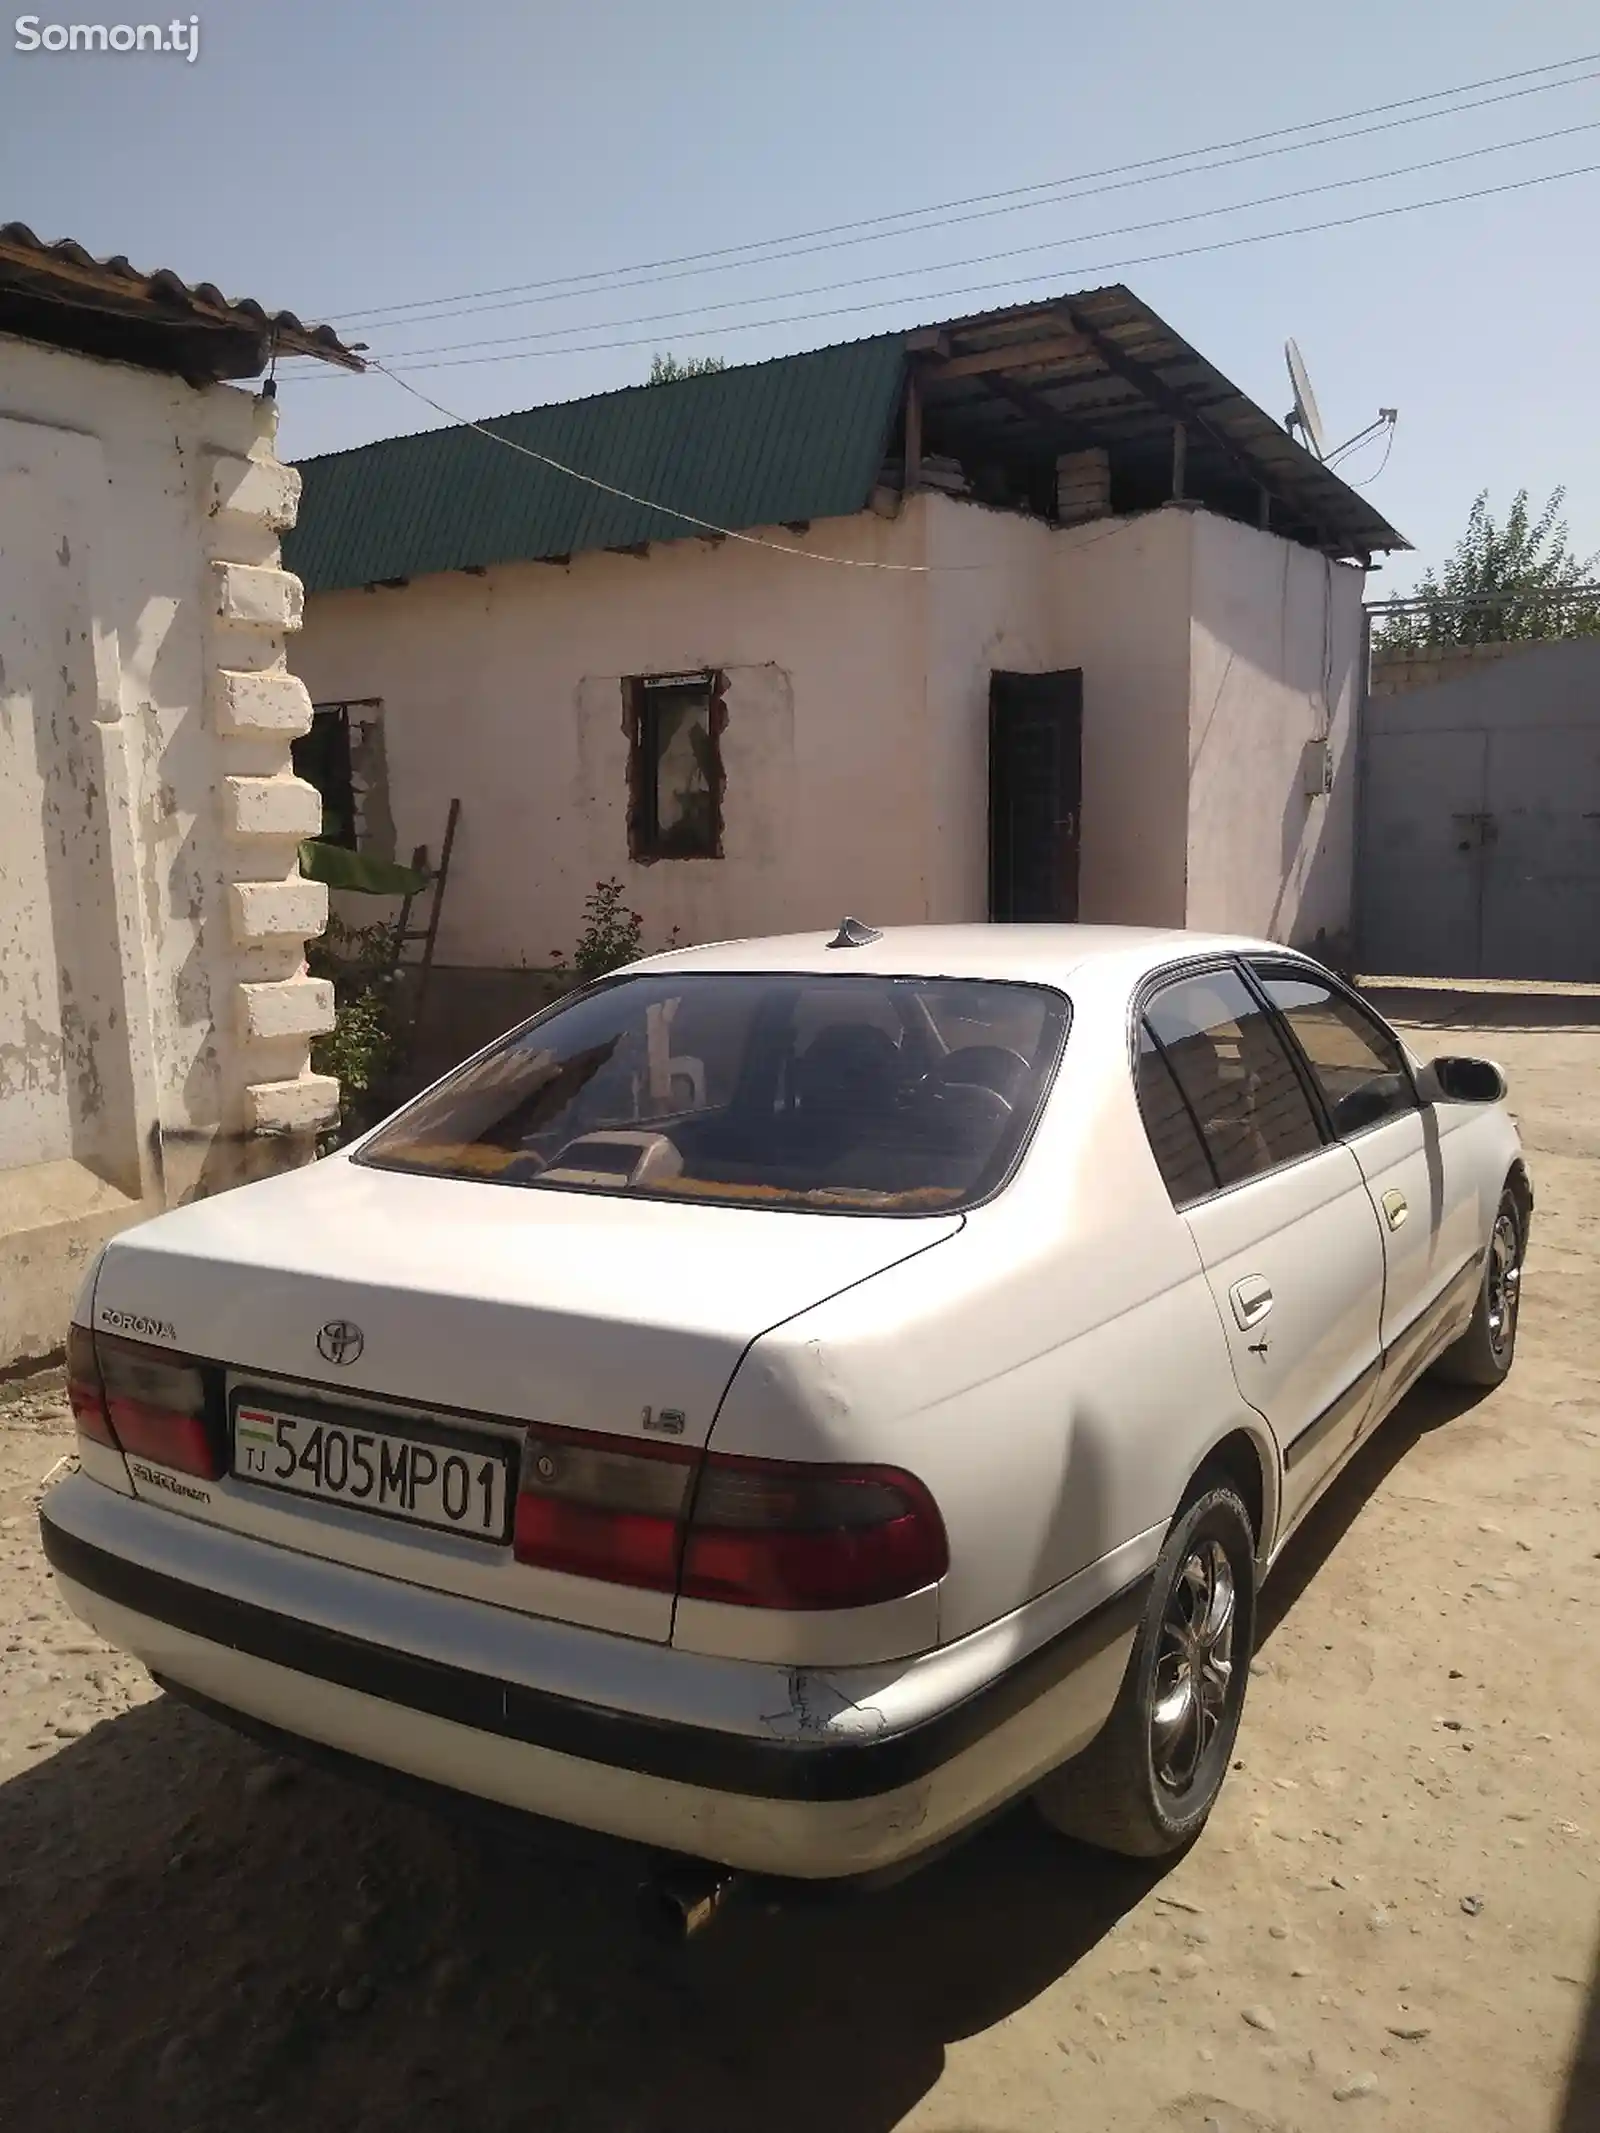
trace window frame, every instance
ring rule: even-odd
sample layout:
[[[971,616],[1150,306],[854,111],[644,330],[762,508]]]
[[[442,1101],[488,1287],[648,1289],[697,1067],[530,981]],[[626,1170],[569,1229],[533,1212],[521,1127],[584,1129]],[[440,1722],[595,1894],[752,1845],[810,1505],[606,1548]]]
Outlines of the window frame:
[[[1131,1002],[1128,1032],[1130,1076],[1136,1107],[1157,1174],[1161,1175],[1139,1093],[1139,1040],[1151,1000],[1172,985],[1219,972],[1235,974],[1265,1017],[1282,1046],[1306,1097],[1318,1137],[1318,1145],[1229,1184],[1222,1183],[1203,1128],[1155,1030],[1149,1031],[1157,1053],[1176,1088],[1199,1139],[1216,1183],[1211,1191],[1179,1203],[1172,1199],[1164,1177],[1160,1178],[1175,1212],[1181,1214],[1230,1193],[1240,1191],[1326,1154],[1331,1146],[1340,1145],[1319,1087],[1292,1033],[1255,981],[1242,953],[1227,951],[1191,958],[1148,974],[1136,989]],[[1299,968],[1317,969],[1290,956],[1282,960]]]
[[[312,724],[290,744],[292,756],[298,751],[293,773],[317,792],[323,808],[323,818],[316,840],[356,853],[360,848],[360,823],[357,802],[351,726],[351,710],[371,706],[381,708],[381,699],[331,699],[312,703]],[[310,774],[310,756],[320,751],[325,769],[331,755],[336,758],[333,777],[328,781],[338,789],[334,792]],[[326,833],[327,814],[330,804],[342,808],[346,818],[345,832],[332,837]],[[320,738],[330,732],[336,736],[331,749]]]
[[[1337,1127],[1312,1063],[1283,1010],[1279,1009],[1266,993],[1258,974],[1294,976],[1324,986],[1333,996],[1340,997],[1391,1040],[1399,1056],[1404,1077],[1411,1092],[1413,1114],[1420,1115],[1427,1110],[1404,1042],[1391,1026],[1360,995],[1331,972],[1290,952],[1239,956],[1250,987],[1279,1026],[1283,1038],[1289,1046],[1329,1139],[1342,1145],[1390,1125],[1406,1113],[1394,1113],[1344,1133]]]
[[[727,675],[722,669],[660,671],[628,677],[623,683],[629,751],[628,774],[628,836],[630,860],[642,864],[720,860],[723,855],[725,768],[722,739],[726,726]],[[652,691],[704,687],[707,705],[707,725],[713,760],[710,788],[710,831],[706,849],[682,850],[663,842],[660,820],[660,752],[653,746]]]

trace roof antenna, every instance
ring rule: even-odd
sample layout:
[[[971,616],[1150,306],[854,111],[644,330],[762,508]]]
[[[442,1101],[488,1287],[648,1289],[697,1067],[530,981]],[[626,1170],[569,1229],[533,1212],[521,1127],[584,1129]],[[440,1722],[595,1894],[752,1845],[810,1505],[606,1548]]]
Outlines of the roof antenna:
[[[848,916],[843,920],[835,937],[827,944],[830,949],[839,949],[863,947],[882,938],[881,930],[867,926],[852,917]]]

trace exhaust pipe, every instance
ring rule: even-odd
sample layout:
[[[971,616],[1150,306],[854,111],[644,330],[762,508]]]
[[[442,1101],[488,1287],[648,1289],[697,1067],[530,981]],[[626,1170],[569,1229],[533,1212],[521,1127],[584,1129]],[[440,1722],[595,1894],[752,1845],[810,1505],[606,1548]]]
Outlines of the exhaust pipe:
[[[744,1883],[744,1877],[729,1868],[686,1862],[664,1869],[651,1877],[638,1891],[641,1922],[654,1938],[680,1947],[705,1930]]]

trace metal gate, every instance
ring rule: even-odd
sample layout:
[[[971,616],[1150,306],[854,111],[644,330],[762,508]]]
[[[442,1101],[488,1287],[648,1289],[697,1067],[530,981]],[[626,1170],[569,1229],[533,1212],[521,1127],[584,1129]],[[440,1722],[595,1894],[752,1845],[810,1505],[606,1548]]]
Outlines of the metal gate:
[[[1386,975],[1600,982],[1600,637],[1593,637],[1416,659],[1386,680],[1380,661],[1364,709],[1356,884],[1361,968]]]

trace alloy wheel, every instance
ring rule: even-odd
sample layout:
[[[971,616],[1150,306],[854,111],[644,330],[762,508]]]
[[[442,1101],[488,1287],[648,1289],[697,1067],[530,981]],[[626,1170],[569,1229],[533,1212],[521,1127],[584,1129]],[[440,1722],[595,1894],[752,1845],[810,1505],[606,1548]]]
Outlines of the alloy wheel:
[[[1194,1782],[1199,1766],[1222,1724],[1232,1678],[1236,1596],[1234,1573],[1227,1553],[1216,1539],[1205,1539],[1188,1554],[1170,1592],[1159,1635],[1150,1723],[1151,1760],[1157,1779],[1169,1790],[1182,1794]]]
[[[1489,1341],[1496,1357],[1504,1359],[1514,1339],[1520,1293],[1520,1232],[1514,1209],[1502,1205],[1491,1239],[1487,1275],[1487,1314]]]

